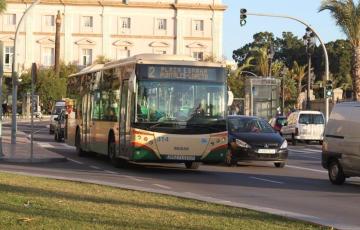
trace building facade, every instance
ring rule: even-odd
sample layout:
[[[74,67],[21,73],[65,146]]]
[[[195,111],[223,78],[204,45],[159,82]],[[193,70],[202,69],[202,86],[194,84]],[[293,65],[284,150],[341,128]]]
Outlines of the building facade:
[[[93,63],[99,55],[112,60],[120,59],[142,53],[178,54],[192,56],[200,60],[209,57],[222,59],[222,44],[223,14],[226,8],[220,0],[164,0],[160,1],[142,0],[43,0],[40,4],[34,7],[23,21],[17,43],[17,68],[21,71],[30,67],[33,61],[44,67],[53,65],[55,57],[55,40],[56,16],[59,10],[62,17],[61,23],[60,60],[66,63],[73,63],[82,67]],[[0,40],[4,42],[4,72],[11,72],[11,64],[14,53],[13,43],[16,26],[24,12],[30,5],[32,1],[28,0],[8,0],[7,9],[0,17]]]

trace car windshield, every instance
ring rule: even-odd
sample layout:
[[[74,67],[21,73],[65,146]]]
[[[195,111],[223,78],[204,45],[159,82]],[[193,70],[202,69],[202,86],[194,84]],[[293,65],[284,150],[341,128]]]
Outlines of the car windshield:
[[[324,119],[322,114],[300,114],[299,121],[300,124],[324,124]]]
[[[228,127],[231,132],[248,133],[254,132],[255,133],[274,133],[274,131],[270,125],[264,120],[258,118],[246,117],[241,117],[237,118],[230,118],[228,123]]]
[[[189,81],[151,81],[139,81],[138,88],[136,115],[137,122],[146,123],[175,123],[200,124],[208,123],[211,121],[224,119],[226,107],[224,98],[225,96],[225,86],[221,83],[216,83]]]

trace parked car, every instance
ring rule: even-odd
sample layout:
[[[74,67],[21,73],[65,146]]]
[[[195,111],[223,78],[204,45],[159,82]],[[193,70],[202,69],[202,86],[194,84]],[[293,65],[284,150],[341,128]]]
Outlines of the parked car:
[[[268,122],[260,118],[244,116],[228,116],[228,131],[229,135],[228,152],[226,159],[226,163],[229,165],[237,164],[238,161],[268,161],[273,162],[276,167],[280,168],[284,167],[288,156],[287,141],[282,137],[270,126]]]
[[[296,145],[298,141],[304,141],[308,142],[313,141],[318,141],[321,145],[323,141],[323,135],[325,127],[325,121],[324,117],[322,113],[318,111],[295,111],[288,116],[287,121],[287,125],[283,126],[281,129],[282,136],[289,140],[291,140],[293,145]]]
[[[281,128],[285,125],[287,124],[287,117],[285,116],[278,116],[276,117],[275,117],[271,119],[270,119],[269,123],[273,128],[273,129],[281,134]]]
[[[344,103],[336,104],[332,111],[325,130],[325,135],[323,144],[322,159],[322,165],[326,170],[327,168],[330,181],[334,184],[338,185],[343,184],[348,177],[360,176],[360,102],[353,102],[351,103]]]
[[[49,131],[50,134],[54,134],[54,129],[57,122],[56,120],[55,120],[61,112],[61,111],[66,110],[66,105],[65,101],[61,100],[62,101],[56,101],[54,106],[53,107],[51,114],[50,120]]]
[[[65,116],[66,116],[66,112],[65,110],[61,110],[63,111],[54,119],[56,123],[55,122],[54,131],[54,140],[60,142],[64,139],[65,121],[66,121]]]

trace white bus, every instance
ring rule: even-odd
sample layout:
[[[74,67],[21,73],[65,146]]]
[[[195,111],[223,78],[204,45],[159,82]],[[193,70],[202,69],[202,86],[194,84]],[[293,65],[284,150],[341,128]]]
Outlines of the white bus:
[[[194,169],[199,167],[200,162],[220,162],[224,161],[228,145],[226,123],[227,99],[226,70],[224,65],[217,63],[199,62],[190,57],[169,55],[144,54],[100,65],[91,66],[68,78],[68,96],[74,100],[74,108],[68,112],[65,131],[65,139],[68,144],[76,146],[77,152],[81,155],[91,152],[107,155],[115,166],[124,166],[128,161],[139,162],[164,162],[185,163],[185,167]]]

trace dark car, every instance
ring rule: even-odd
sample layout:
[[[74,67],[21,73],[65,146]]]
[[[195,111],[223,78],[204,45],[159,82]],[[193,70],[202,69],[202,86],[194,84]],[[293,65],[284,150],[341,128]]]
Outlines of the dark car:
[[[65,122],[66,111],[64,110],[62,110],[59,115],[55,118],[54,119],[55,122],[54,127],[54,137],[55,141],[61,142],[63,139],[64,138]]]
[[[260,118],[244,116],[228,116],[228,131],[229,135],[228,152],[226,162],[229,165],[236,165],[238,161],[272,161],[276,167],[280,168],[284,167],[288,156],[287,141],[281,136],[270,126],[268,122]]]
[[[283,116],[279,116],[272,118],[269,122],[269,123],[273,128],[273,129],[281,134],[281,128],[285,125],[287,124],[287,117]]]

